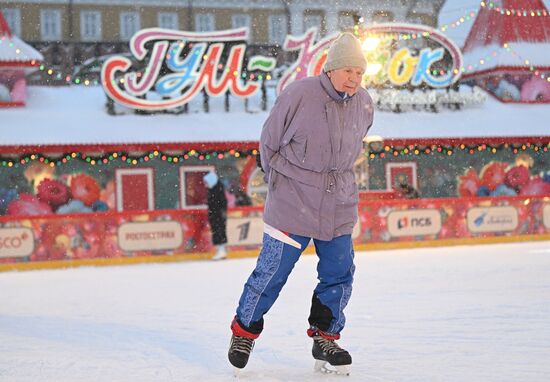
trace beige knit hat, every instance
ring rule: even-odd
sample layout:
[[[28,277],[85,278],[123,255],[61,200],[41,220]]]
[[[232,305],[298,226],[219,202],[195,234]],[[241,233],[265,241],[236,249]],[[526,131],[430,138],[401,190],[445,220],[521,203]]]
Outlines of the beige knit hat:
[[[324,68],[325,72],[345,67],[359,67],[366,70],[367,62],[362,49],[360,41],[352,34],[346,31],[336,38],[332,43],[328,51],[327,59]]]

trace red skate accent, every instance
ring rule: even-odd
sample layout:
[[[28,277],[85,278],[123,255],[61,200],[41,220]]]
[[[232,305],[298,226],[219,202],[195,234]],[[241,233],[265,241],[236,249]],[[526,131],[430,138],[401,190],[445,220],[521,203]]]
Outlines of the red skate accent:
[[[340,339],[340,334],[338,333],[330,333],[324,332],[316,328],[310,328],[307,330],[307,334],[309,337],[318,336],[322,337],[328,340],[336,340]]]
[[[231,329],[234,335],[236,336],[243,337],[251,339],[255,339],[254,340],[258,338],[260,334],[257,334],[251,333],[242,328],[237,321],[235,316],[231,324]]]

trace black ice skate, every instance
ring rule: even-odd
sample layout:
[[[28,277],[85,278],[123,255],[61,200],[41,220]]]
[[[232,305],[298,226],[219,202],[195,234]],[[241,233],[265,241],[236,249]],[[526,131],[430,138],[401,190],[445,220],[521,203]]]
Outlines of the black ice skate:
[[[318,335],[313,335],[313,343],[312,354],[316,361],[314,368],[315,371],[334,374],[345,375],[349,375],[351,370],[352,359],[350,354],[336,343],[334,339],[328,339]],[[330,368],[327,363],[331,366]]]
[[[228,353],[228,357],[231,364],[236,368],[235,374],[239,373],[237,369],[242,369],[246,366],[251,352],[254,346],[254,339],[238,336],[237,337],[234,333],[231,338],[230,347]]]

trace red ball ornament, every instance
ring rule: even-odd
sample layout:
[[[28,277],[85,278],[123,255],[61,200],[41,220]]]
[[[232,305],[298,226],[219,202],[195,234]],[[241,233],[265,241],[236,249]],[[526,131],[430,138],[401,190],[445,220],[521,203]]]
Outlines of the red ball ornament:
[[[522,188],[519,194],[521,196],[550,196],[550,183],[546,182],[540,177],[534,177]]]
[[[52,209],[48,204],[41,201],[37,198],[30,194],[24,193],[19,194],[19,199],[12,201],[8,206],[6,211],[7,215],[26,216],[47,215],[53,213]]]
[[[491,191],[495,191],[496,187],[504,183],[505,175],[506,171],[504,170],[508,167],[508,163],[496,162],[491,162],[482,169],[480,173],[481,185],[487,187]]]
[[[71,178],[71,191],[73,198],[82,201],[85,205],[90,206],[99,199],[100,195],[100,188],[98,184],[94,178],[85,174],[79,174]]]
[[[504,184],[513,189],[519,192],[530,180],[530,174],[528,169],[524,166],[515,166],[506,172],[505,177]]]
[[[460,176],[458,180],[458,190],[459,196],[464,197],[471,197],[477,195],[477,191],[480,185],[480,180],[477,173],[474,168],[468,170],[464,176]]]
[[[48,178],[41,181],[39,185],[38,184],[37,195],[39,200],[48,204],[54,209],[58,207],[67,203],[70,198],[70,191],[66,185],[56,180],[52,180]]]

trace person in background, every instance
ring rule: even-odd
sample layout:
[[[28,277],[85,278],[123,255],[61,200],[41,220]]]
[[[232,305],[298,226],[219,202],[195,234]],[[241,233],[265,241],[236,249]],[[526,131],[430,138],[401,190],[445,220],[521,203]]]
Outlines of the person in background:
[[[230,187],[230,191],[235,197],[235,206],[251,206],[252,202],[246,191],[244,191],[242,187],[238,181],[235,181],[231,183]]]
[[[263,245],[254,270],[246,282],[231,326],[232,334],[228,357],[236,372],[246,366],[255,341],[263,330],[264,316],[274,303],[299,257],[312,239],[319,259],[317,269],[319,282],[313,293],[307,333],[313,340],[312,354],[316,362],[316,370],[328,369],[327,363],[335,367],[337,373],[348,374],[352,362],[351,355],[336,343],[345,324],[344,310],[351,296],[354,270],[354,253],[351,234],[358,217],[358,192],[354,172],[354,163],[362,151],[363,141],[373,121],[373,106],[371,96],[360,86],[367,64],[358,39],[350,33],[342,33],[332,44],[328,52],[324,70],[319,76],[306,78],[292,83],[279,95],[263,128],[260,139],[260,161],[268,187],[263,217],[264,221]]]
[[[217,175],[215,171],[211,171],[203,177],[203,180],[208,189],[207,201],[208,209],[208,220],[210,225],[213,245],[217,247],[213,260],[221,260],[227,258],[227,252],[225,246],[227,242],[226,228],[227,212],[227,200],[225,194],[224,186]]]
[[[412,199],[416,199],[420,197],[418,190],[417,190],[411,185],[406,181],[402,181],[404,182],[400,182],[397,188],[397,194],[399,198]]]

